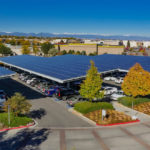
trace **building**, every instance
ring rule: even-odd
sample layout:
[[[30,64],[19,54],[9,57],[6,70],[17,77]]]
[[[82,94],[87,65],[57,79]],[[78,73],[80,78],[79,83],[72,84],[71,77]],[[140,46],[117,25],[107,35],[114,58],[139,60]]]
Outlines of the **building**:
[[[77,44],[73,44],[57,45],[55,46],[57,49],[61,51],[66,50],[68,52],[70,50],[74,50],[75,52],[79,51],[80,52],[85,51],[87,55],[95,53],[99,55],[102,54],[108,53],[109,54],[122,54],[124,51],[124,46],[103,46],[95,44],[89,44],[79,43],[75,43]]]

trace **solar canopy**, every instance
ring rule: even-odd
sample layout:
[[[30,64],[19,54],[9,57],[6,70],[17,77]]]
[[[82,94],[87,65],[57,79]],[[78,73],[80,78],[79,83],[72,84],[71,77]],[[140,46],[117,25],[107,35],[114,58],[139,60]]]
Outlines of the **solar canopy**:
[[[150,71],[150,57],[146,56],[133,56],[117,55],[103,54],[105,55],[92,56],[72,55],[67,55],[51,57],[43,57],[27,55],[12,56],[1,58],[0,57],[0,62],[4,62],[3,63],[23,70],[43,77],[53,80],[60,83],[63,83],[79,79],[85,77],[86,73],[90,66],[90,60],[93,60],[100,73],[118,69],[119,70],[121,70],[128,71],[130,67],[132,67],[136,62],[140,63],[145,70]]]
[[[13,75],[14,74],[16,73],[14,72],[2,67],[0,67],[0,78],[1,78]]]

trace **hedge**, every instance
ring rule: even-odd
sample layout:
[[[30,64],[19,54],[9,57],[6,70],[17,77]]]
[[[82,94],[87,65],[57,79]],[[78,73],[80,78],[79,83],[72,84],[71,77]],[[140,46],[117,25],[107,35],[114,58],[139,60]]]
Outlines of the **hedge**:
[[[132,107],[132,102],[133,100],[133,104],[136,105],[146,102],[150,102],[150,99],[148,98],[140,98],[126,97],[121,97],[121,99],[120,97],[118,101],[120,101],[118,102],[128,107]]]
[[[74,107],[74,109],[81,113],[85,114],[96,110],[105,109],[114,109],[112,105],[112,104],[105,102],[78,102],[80,103],[76,103]]]

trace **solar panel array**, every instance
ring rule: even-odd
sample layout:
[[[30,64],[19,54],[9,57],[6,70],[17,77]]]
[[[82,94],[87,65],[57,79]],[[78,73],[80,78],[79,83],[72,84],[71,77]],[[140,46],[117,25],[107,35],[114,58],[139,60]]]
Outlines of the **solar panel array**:
[[[103,72],[116,69],[120,69],[127,70],[131,67],[136,63],[140,63],[145,70],[150,71],[150,57],[146,56],[133,56],[117,55],[113,55],[103,54],[105,55],[92,56],[72,55],[67,55],[51,57],[43,57],[27,55],[13,56],[2,58],[0,58],[0,61],[17,67],[36,73],[47,76],[51,79],[52,78],[57,81],[62,82],[62,83],[67,81],[68,80],[77,78],[85,76],[88,69],[89,69],[90,65],[90,60],[93,60],[99,72]]]
[[[14,72],[2,67],[0,67],[0,78],[3,77],[4,77],[14,74]]]

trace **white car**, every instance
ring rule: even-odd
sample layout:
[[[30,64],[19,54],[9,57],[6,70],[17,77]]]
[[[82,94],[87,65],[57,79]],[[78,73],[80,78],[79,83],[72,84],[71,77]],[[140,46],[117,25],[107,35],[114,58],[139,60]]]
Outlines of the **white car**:
[[[37,79],[35,78],[33,78],[28,80],[27,79],[26,83],[29,84],[35,80]]]
[[[105,81],[109,81],[111,77],[105,77],[104,79]]]
[[[115,81],[116,79],[116,77],[110,77],[111,82],[112,81]]]
[[[104,95],[110,95],[118,91],[117,88],[113,87],[104,87]]]
[[[115,83],[119,84],[123,83],[123,78],[117,78],[115,81]]]
[[[111,97],[112,100],[118,100],[120,98],[125,96],[123,92],[124,91],[119,90],[118,92],[112,94]]]

